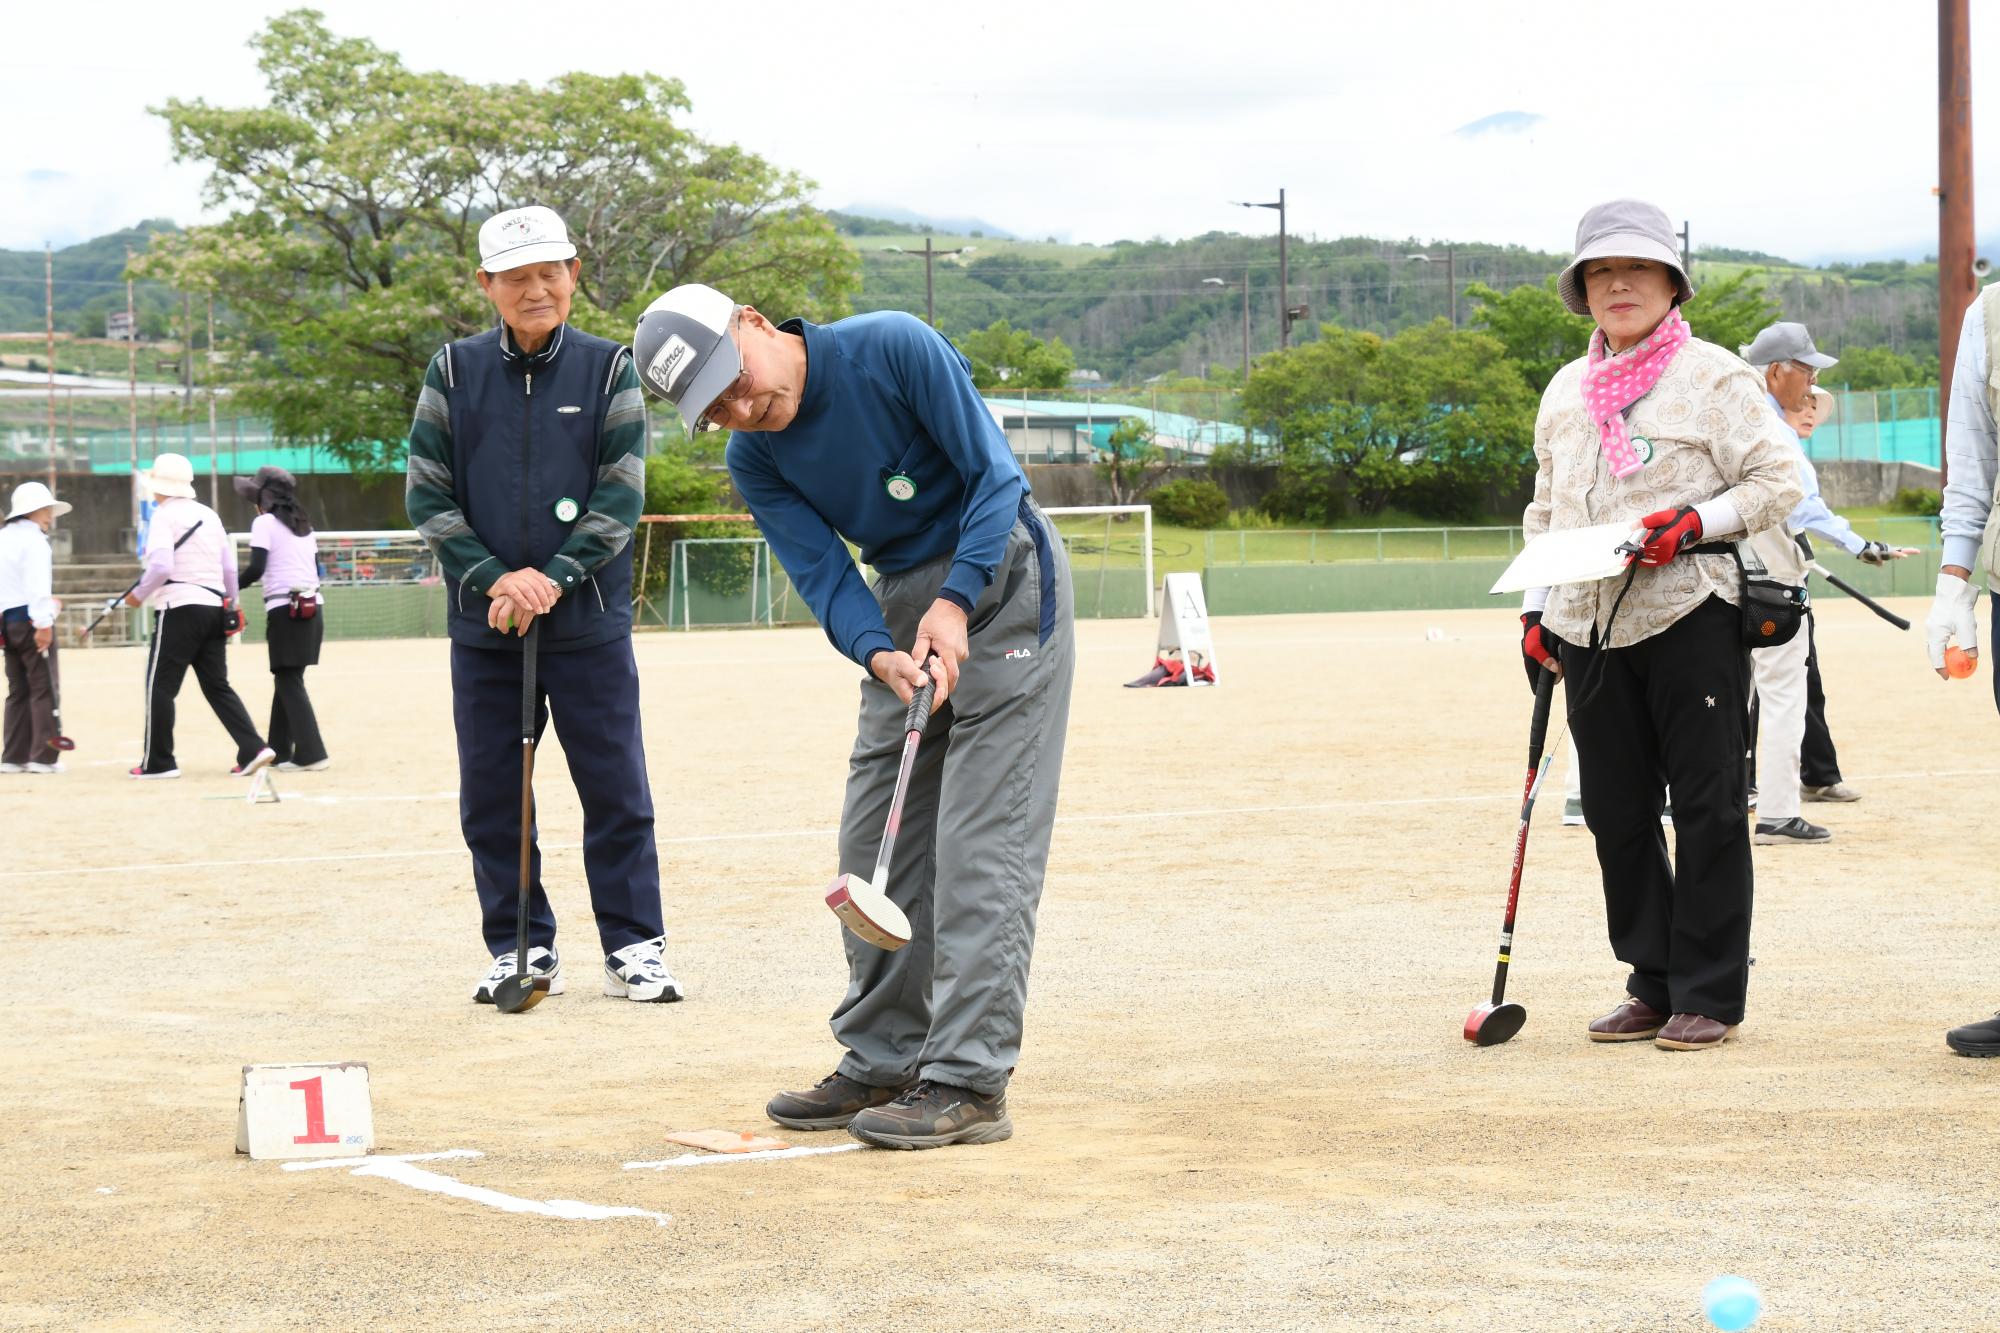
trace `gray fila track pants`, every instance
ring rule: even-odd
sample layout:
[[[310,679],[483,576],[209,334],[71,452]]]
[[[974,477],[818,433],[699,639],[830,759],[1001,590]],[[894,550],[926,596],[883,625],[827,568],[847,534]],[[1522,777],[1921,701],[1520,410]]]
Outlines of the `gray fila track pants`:
[[[1057,799],[1074,667],[1072,590],[1066,554],[1047,517],[1026,500],[993,581],[969,618],[969,654],[950,700],[932,717],[917,754],[886,892],[911,921],[912,940],[897,952],[883,952],[841,929],[851,975],[847,994],[830,1021],[834,1035],[848,1051],[839,1070],[871,1086],[898,1086],[921,1077],[991,1095],[1004,1089],[1019,1054],[1030,960]],[[862,876],[872,872],[899,765],[906,709],[889,687],[870,676],[864,682],[841,824],[839,870]],[[882,577],[874,590],[896,644],[907,651],[951,566],[948,557],[900,575]]]

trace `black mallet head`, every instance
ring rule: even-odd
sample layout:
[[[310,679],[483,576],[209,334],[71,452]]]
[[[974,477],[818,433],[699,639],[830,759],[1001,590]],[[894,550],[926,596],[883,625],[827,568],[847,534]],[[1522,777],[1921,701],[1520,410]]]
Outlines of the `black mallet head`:
[[[549,994],[549,977],[532,973],[517,973],[501,982],[494,992],[494,1004],[501,1013],[517,1013],[532,1008]]]
[[[1497,1004],[1487,1001],[1480,1004],[1470,1013],[1465,1023],[1463,1033],[1465,1039],[1483,1047],[1501,1044],[1512,1038],[1525,1023],[1526,1011],[1522,1005],[1510,1002]]]

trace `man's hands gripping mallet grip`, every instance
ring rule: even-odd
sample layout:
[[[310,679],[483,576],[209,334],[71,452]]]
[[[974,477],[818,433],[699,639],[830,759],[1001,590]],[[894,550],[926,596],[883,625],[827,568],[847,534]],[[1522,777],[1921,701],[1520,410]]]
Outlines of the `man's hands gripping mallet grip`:
[[[1930,664],[1942,679],[1951,679],[1947,666],[1946,651],[1954,639],[1969,661],[1976,663],[1978,646],[1977,615],[1978,589],[1969,582],[1969,572],[1957,566],[1946,566],[1939,572],[1933,606],[1926,620],[1926,639]]]
[[[956,689],[960,667],[969,655],[968,617],[964,609],[948,599],[937,598],[920,622],[910,656],[917,662],[928,662],[939,687],[936,703],[942,705]]]

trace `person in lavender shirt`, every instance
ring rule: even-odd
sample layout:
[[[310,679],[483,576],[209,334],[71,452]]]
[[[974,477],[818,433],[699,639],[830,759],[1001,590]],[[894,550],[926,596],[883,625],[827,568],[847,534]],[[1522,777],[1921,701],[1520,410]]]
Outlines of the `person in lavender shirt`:
[[[265,612],[265,632],[274,695],[266,740],[277,756],[276,768],[286,771],[319,771],[331,764],[303,678],[306,668],[318,664],[325,624],[315,537],[312,526],[296,496],[296,479],[282,467],[261,467],[254,477],[234,477],[232,484],[237,493],[256,506],[258,515],[251,525],[249,560],[238,576],[243,588],[262,582]]]

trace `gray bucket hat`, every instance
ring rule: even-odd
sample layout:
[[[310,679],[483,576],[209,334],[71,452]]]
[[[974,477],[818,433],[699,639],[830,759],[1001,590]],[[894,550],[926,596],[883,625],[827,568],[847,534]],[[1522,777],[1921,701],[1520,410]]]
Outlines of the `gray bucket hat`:
[[[1799,322],[1784,321],[1771,324],[1759,332],[1751,343],[1738,349],[1740,356],[1751,365],[1761,367],[1784,361],[1797,361],[1816,369],[1826,369],[1837,364],[1837,358],[1819,352],[1813,343],[1806,326]]]
[[[1575,255],[1558,279],[1557,290],[1567,308],[1578,315],[1589,315],[1581,269],[1588,260],[1611,257],[1641,258],[1663,263],[1673,273],[1677,288],[1676,305],[1687,301],[1695,294],[1675,243],[1678,237],[1664,211],[1652,204],[1636,200],[1615,200],[1589,208],[1578,223]]]
[[[683,284],[658,297],[639,317],[633,340],[634,361],[648,390],[676,406],[689,433],[695,432],[700,416],[737,380],[743,369],[741,354],[733,338],[732,322],[739,307],[726,294],[704,284]]]
[[[293,475],[286,470],[275,466],[265,466],[258,469],[254,477],[236,476],[232,478],[232,486],[238,495],[253,503],[260,503],[263,492],[268,488],[280,491],[284,499],[292,499],[297,485]]]

